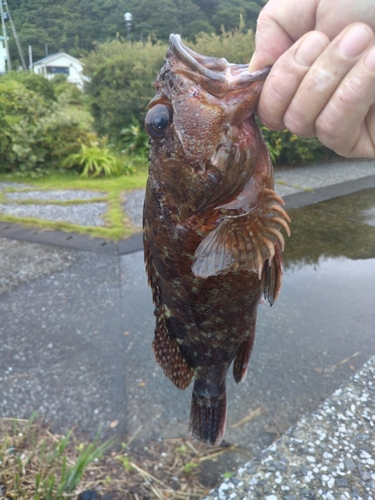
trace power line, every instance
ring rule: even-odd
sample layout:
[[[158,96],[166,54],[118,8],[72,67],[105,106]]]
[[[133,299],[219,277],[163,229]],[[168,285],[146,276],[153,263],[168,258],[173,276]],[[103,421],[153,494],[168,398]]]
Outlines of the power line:
[[[23,69],[23,70],[27,71],[27,68],[25,60],[23,54],[22,49],[16,29],[12,19],[8,5],[6,0],[2,0],[0,0],[0,4],[3,1],[3,4],[5,8],[7,15],[11,25],[11,27],[16,44],[21,61]],[[3,19],[3,6],[1,6],[1,11],[2,17]],[[4,32],[5,22],[3,22],[3,30]],[[8,53],[7,56],[9,57]],[[4,36],[6,36],[5,33]],[[8,51],[9,53],[9,48]],[[10,63],[10,58],[9,61]]]

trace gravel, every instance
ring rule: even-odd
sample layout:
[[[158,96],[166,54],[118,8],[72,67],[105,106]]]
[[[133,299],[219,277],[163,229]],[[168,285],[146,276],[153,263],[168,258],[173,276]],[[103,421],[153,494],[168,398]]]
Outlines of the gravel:
[[[11,188],[17,189],[21,189],[32,188],[32,186],[27,184],[21,183],[11,182],[3,181],[1,182],[0,183],[0,191]]]
[[[45,201],[53,200],[54,201],[88,200],[95,198],[105,197],[107,193],[98,192],[94,191],[74,190],[60,190],[42,191],[37,191],[15,192],[5,193],[6,198],[13,200],[33,200],[35,199]]]
[[[46,275],[57,271],[63,268],[69,267],[74,260],[70,252],[59,248],[7,239],[8,238],[0,238],[0,296],[13,288],[38,277],[42,275]]]
[[[67,206],[55,205],[51,204],[43,205],[34,204],[20,205],[10,203],[6,204],[0,204],[0,212],[4,214],[19,217],[27,217],[36,218],[49,221],[62,221],[83,226],[104,226],[105,222],[103,218],[107,210],[107,204],[103,202],[95,202],[97,203],[71,205]]]
[[[145,194],[145,189],[139,189],[125,194],[125,199],[123,204],[123,208],[125,212],[129,218],[132,224],[138,228],[142,228],[142,218],[143,206]]]
[[[277,441],[256,458],[247,463],[230,478],[225,480],[218,488],[210,492],[205,500],[250,499],[281,500],[314,499],[334,500],[357,499],[375,499],[375,357],[372,357],[351,379],[349,383],[337,391],[309,416],[302,419]]]

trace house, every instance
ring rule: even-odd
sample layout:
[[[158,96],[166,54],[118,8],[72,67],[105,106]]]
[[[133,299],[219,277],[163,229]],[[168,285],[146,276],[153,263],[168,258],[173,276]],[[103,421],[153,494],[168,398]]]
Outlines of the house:
[[[34,73],[43,75],[46,78],[50,80],[54,78],[58,74],[63,74],[67,76],[67,81],[76,85],[81,91],[83,88],[84,82],[88,80],[82,73],[83,67],[79,60],[72,56],[64,52],[61,52],[49,55],[33,63],[33,69]]]
[[[7,58],[6,51],[4,44],[4,36],[0,36],[0,75],[5,73],[6,71],[6,62]]]

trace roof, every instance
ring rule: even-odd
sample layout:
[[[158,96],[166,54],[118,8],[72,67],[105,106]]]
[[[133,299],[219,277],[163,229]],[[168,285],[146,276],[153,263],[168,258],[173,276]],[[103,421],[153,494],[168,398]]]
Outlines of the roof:
[[[71,60],[80,64],[79,60],[76,58],[64,52],[57,52],[59,53],[52,54],[45,57],[33,63],[33,66],[38,65],[40,64],[45,65],[51,62],[59,57],[64,56],[70,58]]]

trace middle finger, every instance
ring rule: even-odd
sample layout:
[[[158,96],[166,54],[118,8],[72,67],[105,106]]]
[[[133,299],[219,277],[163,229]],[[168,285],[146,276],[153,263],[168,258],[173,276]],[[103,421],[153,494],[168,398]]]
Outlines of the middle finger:
[[[374,34],[369,26],[359,23],[354,23],[341,32],[323,52],[307,72],[284,115],[283,119],[285,127],[297,135],[304,137],[315,137],[315,121],[332,96],[341,81],[373,43]]]

